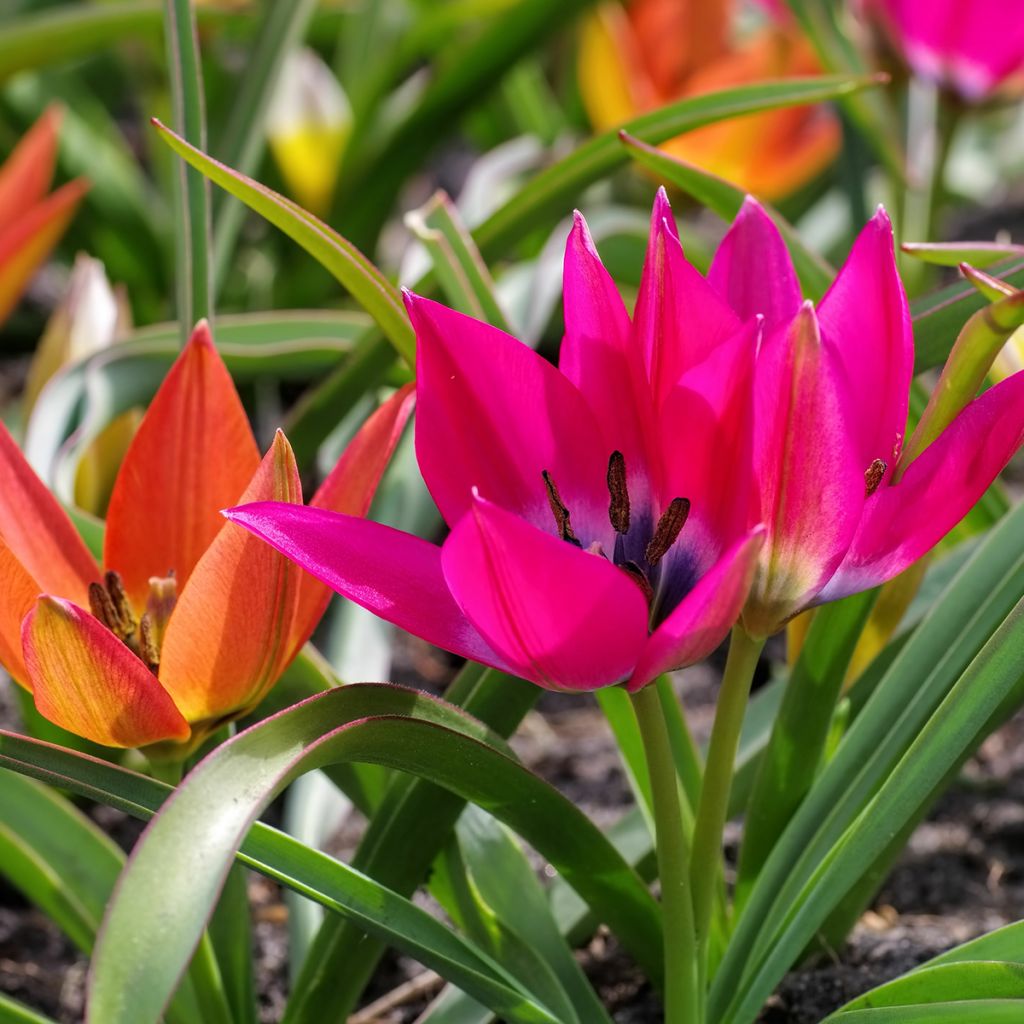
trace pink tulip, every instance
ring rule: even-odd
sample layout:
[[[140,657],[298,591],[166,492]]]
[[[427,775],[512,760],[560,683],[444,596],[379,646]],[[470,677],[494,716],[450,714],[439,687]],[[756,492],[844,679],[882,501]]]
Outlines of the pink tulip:
[[[938,438],[911,462],[902,459],[913,365],[913,338],[906,297],[896,269],[891,224],[881,208],[861,232],[846,262],[817,309],[802,299],[789,254],[774,224],[755,201],[748,199],[715,256],[708,279],[742,316],[764,313],[765,331],[757,362],[755,470],[760,484],[760,517],[769,531],[743,622],[750,632],[767,636],[804,608],[876,586],[902,572],[948,533],[976,502],[1024,440],[1024,373],[1015,374],[969,403]]]
[[[1015,73],[1024,70],[1024,10],[1017,0],[863,0],[866,11],[877,19],[916,74],[923,78],[949,85],[970,102],[984,99]]]
[[[416,447],[422,474],[451,531],[441,546],[361,518],[273,502],[249,504],[226,513],[339,592],[416,635],[457,654],[512,672],[550,689],[589,690],[625,681],[636,690],[666,670],[696,662],[718,645],[739,616],[752,579],[764,531],[752,525],[753,372],[761,320],[737,316],[684,258],[665,194],[658,193],[638,305],[632,323],[579,215],[567,243],[564,279],[566,331],[558,369],[508,334],[425,299],[406,296],[418,340]]]

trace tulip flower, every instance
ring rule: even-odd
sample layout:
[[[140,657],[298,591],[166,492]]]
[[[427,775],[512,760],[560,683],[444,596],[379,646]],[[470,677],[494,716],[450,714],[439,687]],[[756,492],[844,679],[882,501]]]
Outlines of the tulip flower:
[[[48,192],[55,167],[60,113],[58,108],[50,107],[24,136],[0,169],[0,324],[9,315],[33,274],[62,235],[88,186],[84,179],[77,179],[62,186],[52,193]]]
[[[254,708],[308,639],[329,598],[329,591],[268,548],[220,517],[218,510],[241,499],[301,502],[301,487],[290,447],[280,432],[262,461],[239,396],[202,322],[156,394],[126,455],[111,496],[101,572],[59,504],[37,478],[6,431],[0,427],[0,570],[6,583],[0,603],[0,662],[17,681],[32,691],[37,708],[46,718],[83,737],[113,747],[146,747],[159,756],[182,756],[220,725]],[[312,500],[322,507],[364,514],[408,411],[409,397],[401,392],[368,422]]]
[[[1013,76],[1024,73],[1024,18],[1019,4],[1012,0],[978,0],[968,3],[963,0],[862,0],[865,13],[878,22],[888,38],[919,77],[948,86],[970,103],[987,99]]]
[[[937,543],[962,519],[1024,441],[1024,374],[1015,374],[969,403],[922,452],[903,451],[914,357],[909,307],[896,267],[890,221],[881,208],[860,234],[846,262],[817,309],[802,300],[792,262],[775,225],[755,201],[748,199],[717,252],[708,279],[741,315],[764,314],[766,335],[757,359],[755,468],[760,488],[760,517],[768,532],[743,623],[752,634],[767,636],[804,608],[876,586],[898,575]]]
[[[580,89],[591,122],[600,130],[612,128],[634,116],[682,98],[763,80],[821,73],[808,41],[785,14],[772,8],[773,23],[733,44],[729,38],[734,6],[725,0],[629,0],[624,9],[618,4],[604,4],[584,24],[579,57]],[[840,130],[836,118],[825,108],[804,106],[750,115],[694,130],[664,144],[661,149],[730,180],[746,190],[770,200],[783,197],[821,172],[839,152]]]
[[[558,690],[590,690],[626,680],[635,691],[664,671],[694,662],[718,645],[735,621],[748,591],[762,533],[750,527],[752,375],[759,323],[741,321],[685,261],[664,192],[658,194],[639,301],[632,321],[596,251],[583,218],[577,215],[564,258],[565,337],[558,369],[509,334],[422,298],[407,294],[407,305],[418,339],[416,446],[421,473],[451,531],[441,546],[361,518],[281,503],[252,503],[226,513],[351,600],[440,647]]]

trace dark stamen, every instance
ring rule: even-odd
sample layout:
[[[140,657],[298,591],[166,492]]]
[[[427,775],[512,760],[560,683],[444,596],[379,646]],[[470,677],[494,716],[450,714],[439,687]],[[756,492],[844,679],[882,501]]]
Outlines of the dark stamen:
[[[139,622],[139,640],[140,656],[152,673],[157,674],[160,662],[160,651],[152,622],[148,614],[143,614]]]
[[[89,584],[88,592],[90,607],[93,616],[101,622],[114,633],[119,635],[119,629],[120,623],[116,608],[109,594],[102,584],[95,582]]]
[[[548,470],[542,470],[542,477],[546,487],[550,507],[557,526],[560,538],[582,548],[581,543],[575,535],[570,524],[570,513],[568,508],[561,499],[557,488]]]
[[[117,615],[118,626],[113,630],[124,639],[134,633],[137,624],[131,609],[120,575],[114,571],[108,571],[105,575],[106,588]]]
[[[607,472],[607,484],[610,496],[609,516],[611,524],[618,534],[627,534],[630,524],[630,506],[624,457],[620,451],[616,450],[612,452],[609,460]]]
[[[654,590],[644,571],[634,561],[627,561],[620,566],[637,584],[643,592],[648,604],[652,604],[654,597]]]
[[[870,497],[878,488],[882,480],[887,469],[887,463],[881,459],[875,459],[865,472],[865,497]]]
[[[651,567],[655,566],[674,544],[687,520],[691,504],[687,498],[675,497],[660,518],[651,539],[646,548],[645,556]]]

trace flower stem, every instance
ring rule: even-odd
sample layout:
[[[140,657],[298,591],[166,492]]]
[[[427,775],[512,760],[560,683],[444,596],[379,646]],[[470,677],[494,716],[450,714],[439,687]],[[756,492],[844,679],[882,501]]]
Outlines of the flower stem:
[[[710,924],[718,871],[721,863],[721,846],[736,753],[752,680],[765,640],[752,637],[738,623],[733,630],[710,740],[694,832],[690,880],[693,890],[694,922],[700,978],[703,986],[706,969]]]
[[[665,1024],[697,1024],[699,1007],[697,950],[695,939],[693,911],[688,878],[689,852],[683,827],[678,779],[661,702],[655,686],[648,686],[633,695],[633,703],[643,741],[652,792],[664,930],[665,956]]]

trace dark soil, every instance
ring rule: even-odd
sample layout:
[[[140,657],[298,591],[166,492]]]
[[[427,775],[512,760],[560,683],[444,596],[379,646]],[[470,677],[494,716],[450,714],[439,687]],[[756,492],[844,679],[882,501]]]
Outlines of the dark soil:
[[[845,948],[790,973],[761,1014],[759,1024],[814,1024],[852,997],[969,938],[1024,916],[1024,713],[992,737],[917,832],[869,911],[862,916]],[[568,795],[601,825],[611,824],[632,799],[611,739],[596,704],[586,696],[543,696],[536,711],[527,717],[513,744],[525,762]],[[87,962],[43,916],[0,880],[0,989],[65,1024],[82,1021]],[[277,885],[255,875],[250,882],[255,928],[262,1023],[279,1021],[287,991],[287,910]],[[661,1010],[647,983],[609,935],[601,931],[581,953],[581,962],[619,1024],[661,1024]],[[440,980],[405,958],[389,955],[379,969],[363,1009],[350,1024],[412,1024],[438,990]],[[683,692],[692,725],[699,737],[709,729],[718,670],[714,664],[687,671]],[[412,647],[401,680],[437,689],[452,670],[444,655]],[[106,808],[91,808],[92,816],[127,849],[141,826]],[[354,816],[331,842],[331,853],[347,857],[358,838],[360,823]],[[0,723],[11,722],[11,711],[0,706]]]

